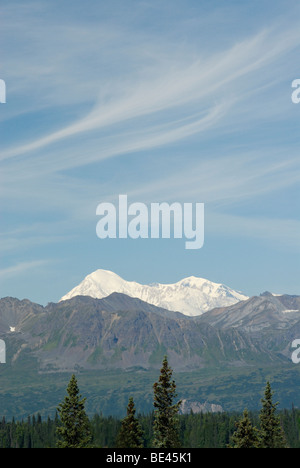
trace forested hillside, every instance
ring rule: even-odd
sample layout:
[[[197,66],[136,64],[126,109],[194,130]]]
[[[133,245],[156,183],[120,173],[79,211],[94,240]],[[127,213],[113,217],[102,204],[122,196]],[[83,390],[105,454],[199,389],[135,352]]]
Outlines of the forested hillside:
[[[183,448],[226,448],[235,429],[235,422],[239,420],[242,415],[235,413],[220,413],[216,414],[209,413],[205,414],[192,414],[179,416],[180,426],[180,436]],[[0,448],[54,448],[57,442],[56,429],[59,423],[59,418],[43,420],[38,414],[23,421],[8,421],[2,420],[0,424]],[[92,434],[92,446],[106,448],[116,448],[116,440],[121,424],[120,419],[112,417],[104,417],[99,413],[90,419]],[[290,448],[300,448],[299,430],[300,426],[300,409],[292,409],[280,412],[280,419]],[[146,415],[137,415],[144,432],[145,447],[151,447],[153,419],[153,413]],[[250,413],[253,423],[259,425],[258,413]]]

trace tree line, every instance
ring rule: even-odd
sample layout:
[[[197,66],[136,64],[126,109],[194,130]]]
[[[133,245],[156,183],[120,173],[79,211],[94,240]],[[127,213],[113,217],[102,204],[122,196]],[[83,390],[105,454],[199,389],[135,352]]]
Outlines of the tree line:
[[[64,400],[58,406],[55,418],[43,420],[39,414],[20,421],[7,422],[4,417],[0,423],[0,448],[167,448],[300,448],[299,428],[300,418],[300,411],[292,407],[292,410],[277,411],[278,402],[273,402],[274,393],[269,382],[267,382],[260,412],[249,412],[246,408],[242,415],[235,413],[204,413],[179,415],[181,401],[177,401],[176,385],[172,375],[172,370],[165,355],[158,380],[153,386],[153,411],[149,414],[137,414],[133,398],[129,398],[126,416],[121,420],[115,417],[105,417],[101,414],[96,414],[90,419],[85,410],[86,399],[81,397],[75,375],[71,377]]]

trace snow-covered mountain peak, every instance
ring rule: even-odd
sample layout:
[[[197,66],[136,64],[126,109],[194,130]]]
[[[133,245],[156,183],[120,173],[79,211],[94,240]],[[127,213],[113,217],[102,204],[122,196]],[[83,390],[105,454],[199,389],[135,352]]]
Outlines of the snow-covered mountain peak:
[[[73,297],[81,295],[100,299],[106,297],[115,292],[125,294],[131,297],[138,298],[155,306],[164,308],[171,311],[177,311],[189,316],[196,316],[214,308],[232,305],[240,301],[247,300],[247,296],[228,287],[222,284],[214,283],[209,280],[192,276],[181,280],[176,283],[170,284],[164,284],[156,283],[148,285],[144,285],[133,281],[126,281],[114,272],[100,269],[88,275],[78,286],[62,297],[61,301],[70,299]]]

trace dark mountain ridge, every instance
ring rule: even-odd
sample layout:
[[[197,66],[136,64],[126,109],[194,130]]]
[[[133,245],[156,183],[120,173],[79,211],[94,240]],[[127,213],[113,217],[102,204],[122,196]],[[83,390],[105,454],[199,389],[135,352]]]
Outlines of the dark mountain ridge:
[[[290,358],[290,342],[297,337],[300,330],[300,298],[296,296],[280,296],[264,295],[246,300],[232,306],[213,310],[197,317],[188,317],[178,312],[171,312],[123,294],[114,293],[103,299],[97,299],[81,296],[57,303],[51,303],[44,307],[26,300],[6,298],[0,300],[0,337],[10,343],[14,352],[11,358],[12,363],[20,360],[24,352],[37,359],[39,371],[69,371],[73,369],[129,369],[134,367],[149,368],[159,366],[163,355],[167,353],[171,363],[177,370],[197,369],[213,365],[250,366],[257,362],[285,362]]]

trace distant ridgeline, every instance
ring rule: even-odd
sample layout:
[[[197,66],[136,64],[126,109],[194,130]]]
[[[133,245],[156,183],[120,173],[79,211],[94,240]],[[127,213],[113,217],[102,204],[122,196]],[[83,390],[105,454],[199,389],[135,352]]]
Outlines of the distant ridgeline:
[[[42,411],[42,416],[54,416],[57,395],[63,393],[66,376],[74,372],[81,376],[84,392],[94,397],[89,400],[89,415],[95,414],[101,408],[102,414],[119,416],[123,410],[128,394],[132,394],[140,411],[150,412],[153,375],[160,366],[163,356],[167,355],[180,385],[182,399],[192,401],[192,411],[196,410],[196,405],[206,402],[221,406],[224,411],[243,410],[249,400],[251,404],[248,410],[255,410],[259,404],[259,399],[252,398],[264,387],[266,374],[273,380],[282,407],[300,406],[300,365],[293,364],[291,343],[300,338],[300,296],[275,296],[270,293],[247,299],[226,307],[216,308],[196,317],[191,317],[165,309],[120,293],[114,293],[102,299],[80,296],[44,306],[27,301],[8,297],[0,300],[0,339],[6,343],[6,364],[0,364],[1,389],[0,415],[22,417]],[[21,382],[28,393],[27,399],[16,385],[16,381]]]

